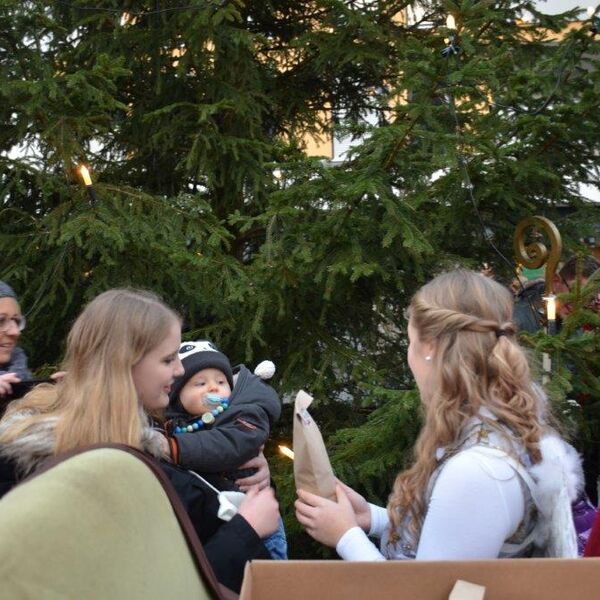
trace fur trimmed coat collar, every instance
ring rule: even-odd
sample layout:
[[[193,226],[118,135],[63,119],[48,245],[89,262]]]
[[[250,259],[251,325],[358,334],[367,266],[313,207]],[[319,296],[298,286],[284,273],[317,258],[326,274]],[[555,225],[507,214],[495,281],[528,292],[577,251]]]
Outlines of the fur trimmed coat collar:
[[[57,417],[49,417],[40,421],[22,436],[10,443],[0,446],[0,458],[13,462],[19,475],[25,476],[36,470],[45,460],[54,454],[55,432]],[[143,430],[141,444],[143,451],[157,458],[164,458],[161,441],[161,434],[153,429],[148,425]],[[0,421],[0,435],[25,418],[31,415],[31,411],[22,411]]]

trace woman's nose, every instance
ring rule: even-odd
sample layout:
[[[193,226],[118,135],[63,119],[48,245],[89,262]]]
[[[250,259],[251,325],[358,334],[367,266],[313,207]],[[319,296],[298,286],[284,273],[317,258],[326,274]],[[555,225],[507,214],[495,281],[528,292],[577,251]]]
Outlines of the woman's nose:
[[[174,376],[177,377],[181,376],[184,374],[185,370],[179,357],[178,357],[176,361]]]
[[[19,336],[21,332],[17,323],[14,319],[9,319],[5,329],[4,332],[8,335],[15,337]]]

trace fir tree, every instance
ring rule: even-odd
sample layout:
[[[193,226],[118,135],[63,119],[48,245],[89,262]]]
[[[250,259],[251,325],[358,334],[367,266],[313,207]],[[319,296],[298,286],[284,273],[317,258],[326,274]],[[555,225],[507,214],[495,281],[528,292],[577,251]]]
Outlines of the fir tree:
[[[63,337],[84,302],[108,287],[131,285],[153,289],[183,313],[187,336],[211,337],[236,363],[270,357],[278,364],[280,393],[307,387],[321,402],[326,431],[363,421],[363,412],[350,412],[337,421],[338,405],[380,407],[363,429],[339,438],[339,457],[349,456],[385,409],[391,411],[388,435],[397,424],[398,448],[388,467],[400,464],[415,435],[414,406],[385,404],[412,383],[405,364],[405,308],[414,289],[441,269],[458,264],[475,267],[485,260],[504,278],[511,278],[511,239],[515,224],[526,215],[543,214],[556,222],[569,245],[589,226],[590,211],[579,191],[579,184],[597,182],[600,145],[598,43],[588,23],[566,30],[577,14],[543,16],[530,2],[425,2],[419,22],[400,18],[408,3],[388,0],[375,3],[336,0],[247,2],[190,0],[182,8],[165,1],[129,0],[3,0],[0,6],[0,211],[0,275],[16,288],[30,325],[23,339],[35,368],[59,362]],[[303,155],[303,135],[320,132],[332,122],[337,134],[355,137],[356,144],[343,165],[333,165]],[[91,165],[99,202],[91,205],[74,169],[82,161]],[[456,16],[458,53],[443,57],[446,13]],[[376,474],[367,455],[355,479]],[[564,205],[572,209],[567,221],[557,210]],[[589,391],[596,398],[598,380],[590,380]],[[489,240],[507,257],[500,259]]]

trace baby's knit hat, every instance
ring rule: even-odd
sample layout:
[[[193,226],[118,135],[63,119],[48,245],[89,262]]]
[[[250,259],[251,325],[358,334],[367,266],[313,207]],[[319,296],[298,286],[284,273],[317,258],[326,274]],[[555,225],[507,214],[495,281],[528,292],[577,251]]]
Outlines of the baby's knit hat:
[[[178,398],[180,392],[190,378],[201,370],[208,368],[212,368],[220,370],[225,376],[232,390],[234,385],[232,368],[229,360],[224,354],[219,351],[213,343],[207,340],[198,340],[200,341],[184,342],[180,345],[179,352],[179,357],[184,368],[184,374],[174,381],[170,395],[170,400],[172,401]]]
[[[12,287],[3,281],[0,281],[0,298],[8,297],[15,298],[16,300],[16,295]]]

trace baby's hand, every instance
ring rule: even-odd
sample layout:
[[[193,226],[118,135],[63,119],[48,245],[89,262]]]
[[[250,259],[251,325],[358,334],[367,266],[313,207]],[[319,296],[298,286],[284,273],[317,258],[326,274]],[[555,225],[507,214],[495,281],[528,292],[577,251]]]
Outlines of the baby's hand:
[[[255,468],[259,470],[251,476],[236,480],[236,484],[241,491],[247,491],[256,485],[260,490],[270,486],[270,472],[268,464],[261,449],[260,454],[239,467],[241,469],[250,469]]]

